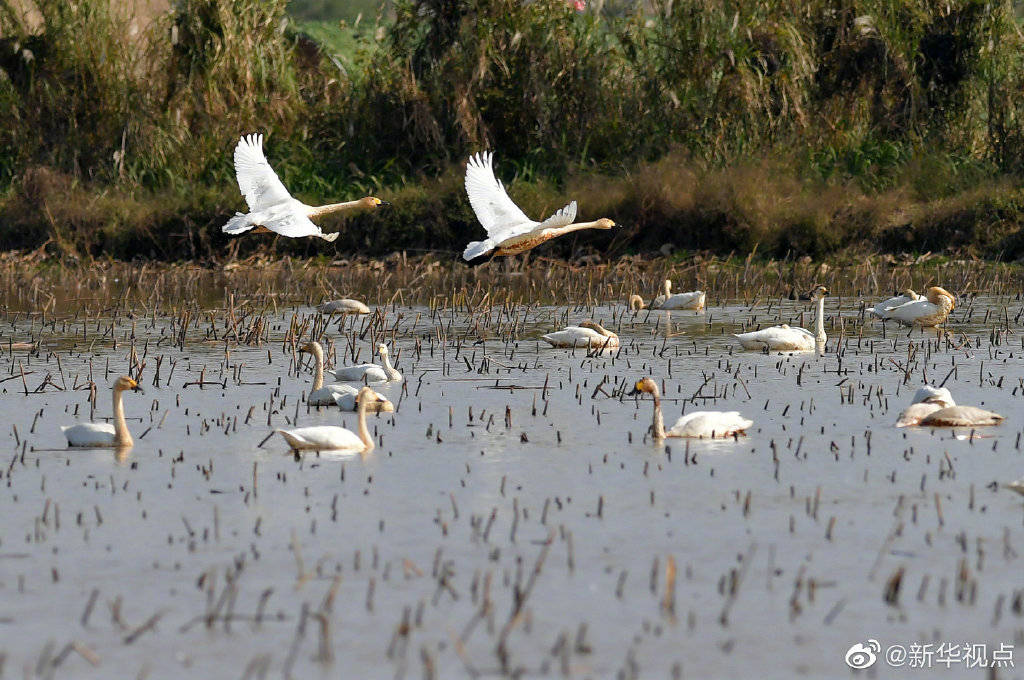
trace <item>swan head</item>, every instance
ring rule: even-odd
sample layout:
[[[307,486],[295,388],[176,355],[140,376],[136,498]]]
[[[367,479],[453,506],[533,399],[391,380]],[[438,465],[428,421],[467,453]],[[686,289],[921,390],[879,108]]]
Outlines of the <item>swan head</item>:
[[[829,289],[822,285],[817,285],[812,290],[810,294],[810,299],[813,301],[817,301],[829,295]]]
[[[903,290],[901,294],[905,297],[909,298],[911,300],[916,300],[921,297],[911,288],[906,288],[908,289]]]
[[[641,296],[637,294],[632,294],[629,299],[629,308],[634,311],[641,310],[645,308],[646,304]]]
[[[383,206],[388,206],[392,204],[375,197],[369,196],[359,200],[362,207],[373,209]]]
[[[318,342],[314,341],[309,341],[304,344],[297,350],[301,353],[310,353],[315,355],[323,353],[322,346]]]
[[[645,377],[635,383],[634,388],[629,394],[634,395],[642,393],[647,393],[657,395],[658,393],[658,389],[657,385],[653,379],[649,377]]]
[[[378,394],[375,390],[368,386],[363,386],[356,396],[356,401],[357,407],[362,405],[365,401],[367,411],[376,412],[394,412],[394,407],[391,401]]]
[[[932,286],[927,291],[927,300],[937,305],[941,304],[942,298],[948,298],[951,310],[955,308],[955,298],[949,291],[937,286]]]
[[[606,218],[601,218],[594,222],[594,228],[599,229],[609,230],[616,226],[615,222],[610,219]]]
[[[383,358],[389,356],[389,352],[385,344],[380,343],[377,348],[378,354]]]
[[[143,388],[134,380],[126,376],[122,376],[116,380],[113,386],[114,391],[120,392],[129,390],[145,394]]]

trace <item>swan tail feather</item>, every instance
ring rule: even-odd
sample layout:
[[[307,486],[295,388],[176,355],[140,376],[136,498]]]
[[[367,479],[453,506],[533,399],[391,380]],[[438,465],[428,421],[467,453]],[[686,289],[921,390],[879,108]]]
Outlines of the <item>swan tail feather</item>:
[[[487,240],[470,242],[464,251],[463,257],[467,262],[481,256],[485,255],[489,252],[494,249],[495,245],[491,239],[485,239]]]
[[[251,229],[256,225],[249,214],[237,213],[222,227],[222,232],[234,235],[243,233]]]

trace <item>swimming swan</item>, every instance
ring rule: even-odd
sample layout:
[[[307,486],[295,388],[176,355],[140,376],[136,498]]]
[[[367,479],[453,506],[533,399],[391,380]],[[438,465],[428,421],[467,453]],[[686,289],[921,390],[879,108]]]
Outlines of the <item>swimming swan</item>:
[[[358,434],[340,426],[316,426],[291,429],[276,429],[282,436],[293,450],[344,450],[358,452],[370,452],[375,446],[366,424],[366,415],[369,404],[374,400],[374,390],[364,386],[359,392],[357,399],[359,403],[357,415],[358,419]]]
[[[648,393],[652,395],[654,403],[654,414],[651,428],[656,441],[669,437],[704,438],[727,438],[739,434],[745,434],[745,430],[753,425],[753,421],[745,418],[738,412],[702,411],[691,412],[680,417],[669,431],[665,431],[660,399],[660,392],[654,380],[648,377],[637,382],[631,394]]]
[[[935,326],[944,322],[950,313],[955,307],[955,297],[950,293],[941,287],[933,286],[928,289],[926,299],[921,298],[917,300],[908,302],[888,310],[884,314],[883,319],[893,319],[904,325],[919,325],[923,327]]]
[[[697,291],[675,294],[671,294],[671,280],[665,279],[663,286],[663,293],[655,298],[651,304],[651,309],[657,309],[674,310],[678,309],[687,310],[700,310],[704,309],[706,295],[704,291]]]
[[[360,301],[352,299],[344,298],[336,300],[325,302],[317,306],[317,311],[323,314],[336,313],[344,313],[367,314],[371,312],[368,306]]]
[[[871,309],[871,313],[875,316],[884,320],[888,312],[895,308],[907,303],[925,299],[924,297],[919,295],[914,290],[907,288],[901,295],[890,298],[880,302]]]
[[[601,348],[606,347],[611,348],[619,346],[619,340],[616,334],[604,328],[598,323],[589,320],[580,323],[579,326],[569,326],[562,330],[543,335],[542,339],[554,347],[580,347]]]
[[[128,377],[119,377],[115,382],[112,389],[113,401],[113,423],[84,423],[68,426],[62,426],[61,429],[71,447],[131,447],[134,442],[126,424],[122,399],[122,393],[127,390],[144,393],[142,387],[134,380]]]
[[[802,328],[794,328],[785,324],[745,333],[734,335],[745,349],[766,349],[782,351],[814,350],[818,342],[823,343],[827,340],[824,328],[824,300],[829,292],[826,287],[818,285],[812,293],[811,298],[817,303],[815,319],[815,334]]]
[[[402,375],[390,364],[388,348],[383,344],[378,344],[378,351],[384,367],[371,363],[343,367],[335,370],[333,374],[337,382],[393,382],[402,380]]]
[[[926,385],[917,390],[912,403],[900,415],[895,427],[917,426],[927,416],[941,409],[956,405],[950,391],[946,388]]]
[[[262,148],[263,134],[250,134],[241,138],[234,151],[234,163],[238,184],[250,210],[247,214],[237,213],[222,228],[223,232],[234,235],[245,232],[256,227],[255,232],[274,232],[287,237],[315,236],[330,242],[337,239],[338,233],[325,234],[310,218],[336,212],[360,208],[373,209],[388,203],[374,197],[366,197],[355,201],[317,206],[307,205],[291,196],[267,161]]]
[[[475,241],[468,244],[463,256],[466,261],[494,252],[494,256],[511,256],[527,251],[553,238],[582,229],[611,229],[616,223],[605,217],[592,222],[574,223],[578,206],[574,200],[542,222],[531,221],[510,198],[501,183],[494,176],[491,151],[471,156],[466,167],[465,186],[470,203],[479,221],[489,236],[483,241]]]
[[[923,427],[934,427],[938,426],[961,427],[995,426],[1001,424],[1005,420],[1003,416],[987,410],[972,406],[949,406],[935,411],[924,417],[918,424]]]
[[[303,345],[298,351],[312,354],[315,359],[315,371],[313,384],[307,402],[312,406],[337,405],[344,411],[355,411],[357,406],[359,389],[351,385],[343,384],[331,384],[325,386],[323,382],[324,370],[324,354],[322,346],[318,342],[312,341]],[[394,406],[387,398],[373,390],[373,399],[367,408],[372,412],[394,412]]]

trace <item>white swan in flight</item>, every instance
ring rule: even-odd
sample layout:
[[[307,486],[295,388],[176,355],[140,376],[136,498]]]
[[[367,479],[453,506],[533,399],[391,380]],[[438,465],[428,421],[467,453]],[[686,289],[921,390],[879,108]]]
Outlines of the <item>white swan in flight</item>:
[[[325,234],[310,218],[336,212],[358,208],[372,209],[387,204],[376,197],[366,197],[355,201],[317,206],[310,206],[292,197],[269,164],[262,149],[263,134],[250,134],[241,138],[234,151],[234,162],[237,181],[250,210],[248,214],[236,213],[223,228],[224,233],[236,235],[254,228],[256,232],[271,231],[287,237],[315,236],[330,242],[338,238],[338,232]]]
[[[884,320],[888,312],[897,307],[913,301],[925,299],[924,296],[919,295],[913,290],[909,288],[903,291],[901,295],[890,298],[880,302],[871,309],[871,313],[875,316]]]
[[[950,392],[947,388],[925,385],[918,389],[911,404],[899,416],[896,427],[917,426],[927,416],[943,408],[955,406],[956,404]]]
[[[511,256],[527,251],[546,241],[571,232],[584,229],[610,229],[616,225],[611,219],[603,218],[591,222],[573,223],[577,212],[577,205],[574,200],[542,222],[530,220],[511,199],[502,184],[494,175],[492,162],[493,152],[483,152],[470,157],[466,167],[465,186],[470,203],[479,221],[488,234],[487,240],[470,242],[464,252],[463,258],[468,261],[492,252],[497,256]]]
[[[892,319],[904,325],[919,325],[923,327],[931,327],[943,323],[955,306],[955,297],[945,289],[934,285],[927,290],[926,297],[905,303],[888,310],[884,314],[883,319]]]
[[[344,411],[355,411],[357,406],[359,388],[346,384],[334,384],[324,385],[324,354],[323,349],[319,342],[311,341],[300,347],[299,353],[309,353],[314,356],[315,366],[314,380],[307,401],[312,406],[326,406],[337,405]],[[394,412],[394,407],[392,402],[382,395],[374,391],[373,399],[367,408],[372,412]]]
[[[619,339],[616,334],[604,328],[599,324],[590,320],[579,323],[579,326],[568,326],[562,330],[543,335],[542,339],[554,347],[565,347],[614,348],[619,346]]]
[[[370,404],[374,398],[374,391],[368,387],[363,387],[358,394],[358,434],[340,426],[316,426],[288,429],[280,429],[274,430],[282,435],[292,450],[343,450],[363,453],[371,451],[375,446],[366,424],[366,414]]]
[[[726,438],[745,433],[746,429],[753,425],[753,421],[743,417],[739,412],[697,411],[681,416],[669,431],[665,430],[660,398],[660,392],[654,380],[648,377],[637,382],[631,394],[648,393],[652,395],[654,403],[654,414],[651,428],[656,441],[669,437],[704,438]]]
[[[372,363],[341,367],[332,372],[337,382],[390,382],[401,381],[404,377],[390,364],[388,348],[383,344],[378,344],[378,351],[383,363],[383,367]]]
[[[670,279],[665,279],[663,286],[663,292],[652,301],[650,305],[651,309],[678,310],[700,310],[704,309],[706,295],[704,291],[694,291],[685,293],[671,294],[671,288],[672,284]]]
[[[814,350],[818,343],[824,343],[827,339],[824,328],[824,300],[829,292],[826,287],[818,285],[811,294],[811,299],[817,303],[815,319],[815,334],[803,328],[794,328],[785,324],[745,333],[734,335],[745,349],[767,349],[775,351],[797,351]]]
[[[61,429],[68,441],[69,446],[76,447],[130,447],[135,443],[127,427],[122,399],[122,393],[127,390],[145,393],[136,381],[124,375],[116,380],[112,388],[113,400],[113,423],[82,423],[70,426],[62,426]]]

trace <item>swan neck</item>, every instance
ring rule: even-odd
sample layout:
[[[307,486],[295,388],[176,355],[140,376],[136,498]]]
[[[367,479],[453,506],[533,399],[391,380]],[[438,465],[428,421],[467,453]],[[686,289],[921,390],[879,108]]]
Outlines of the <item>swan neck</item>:
[[[592,221],[590,222],[586,222],[571,224],[563,227],[553,228],[546,230],[546,233],[553,237],[559,236],[576,231],[581,230],[595,228],[600,228],[598,225],[598,221]]]
[[[401,375],[390,363],[389,355],[385,354],[382,358],[384,369],[389,381],[396,381],[401,380]]]
[[[359,400],[358,413],[358,434],[360,439],[364,445],[364,452],[368,452],[376,447],[368,429],[366,419],[366,414],[368,407],[369,399],[364,398]]]
[[[353,209],[360,206],[360,201],[353,201],[315,206],[308,211],[308,217],[315,217],[337,212]]]
[[[114,437],[114,443],[119,446],[129,446],[133,445],[133,440],[127,427],[124,410],[122,396],[122,390],[114,389],[112,398],[113,404],[113,413],[115,434]]]
[[[652,427],[653,434],[656,440],[661,440],[666,438],[663,416],[660,398],[660,394],[656,386],[652,393],[654,404]]]
[[[817,341],[826,341],[826,336],[824,328],[824,297],[819,297],[817,304],[815,322],[815,333]]]
[[[314,345],[313,352],[315,359],[315,372],[314,379],[311,391],[315,391],[320,389],[323,387],[324,377],[324,356],[322,348],[318,345]]]

